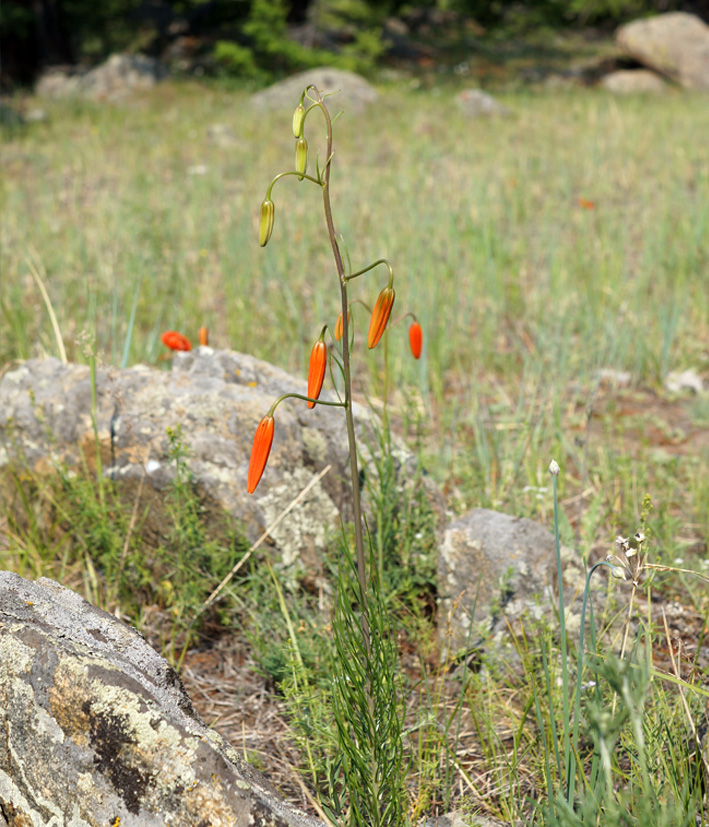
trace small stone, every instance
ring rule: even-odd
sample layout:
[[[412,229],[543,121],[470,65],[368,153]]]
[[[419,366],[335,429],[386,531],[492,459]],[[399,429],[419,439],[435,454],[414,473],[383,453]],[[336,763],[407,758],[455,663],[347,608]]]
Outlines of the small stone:
[[[704,383],[701,377],[694,371],[690,369],[681,372],[670,372],[665,379],[665,388],[672,393],[681,393],[686,391],[690,391],[696,394],[701,394],[704,390]]]
[[[456,100],[459,108],[465,116],[475,118],[479,117],[502,116],[506,116],[511,114],[511,110],[506,106],[498,102],[495,98],[479,89],[465,89],[457,95]]]

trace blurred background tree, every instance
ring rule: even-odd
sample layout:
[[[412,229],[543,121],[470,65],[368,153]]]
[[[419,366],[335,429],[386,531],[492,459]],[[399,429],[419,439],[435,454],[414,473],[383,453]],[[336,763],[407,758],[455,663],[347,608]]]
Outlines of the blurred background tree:
[[[42,68],[58,64],[94,64],[115,51],[140,51],[160,57],[180,38],[190,38],[202,51],[208,68],[266,82],[273,77],[324,62],[362,71],[374,68],[386,50],[383,33],[386,20],[428,10],[468,18],[488,33],[521,35],[539,27],[615,26],[637,16],[684,9],[709,18],[709,0],[514,0],[416,0],[415,4],[404,0],[99,0],[4,0],[0,5],[0,55],[3,85],[31,82]]]

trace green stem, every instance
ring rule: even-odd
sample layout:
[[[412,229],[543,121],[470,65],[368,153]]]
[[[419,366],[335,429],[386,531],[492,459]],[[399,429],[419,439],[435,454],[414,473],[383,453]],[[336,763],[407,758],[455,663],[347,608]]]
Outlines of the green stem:
[[[590,580],[592,575],[599,567],[604,566],[613,570],[613,566],[606,561],[598,561],[588,572],[585,585],[580,624],[579,643],[577,659],[577,671],[574,710],[573,727],[571,739],[571,744],[573,753],[577,752],[580,717],[580,707],[585,651],[584,647],[585,619],[590,589]],[[569,792],[569,801],[573,799],[575,783],[575,775],[569,767],[567,780]]]
[[[563,574],[560,549],[558,518],[557,475],[553,474],[554,531],[557,562],[560,632],[561,640],[562,675],[563,728],[564,748],[564,768],[566,776],[567,802],[571,804],[573,796],[573,779],[571,771],[570,742],[569,687],[567,641],[565,621],[565,612],[563,588]]]
[[[341,291],[342,319],[342,350],[345,398],[344,402],[348,440],[355,536],[355,543],[358,578],[362,594],[362,627],[367,651],[369,651],[370,641],[368,617],[366,564],[364,550],[362,513],[360,493],[356,438],[352,405],[352,387],[349,331],[348,326],[348,298],[344,264],[337,240],[333,219],[330,195],[330,180],[333,138],[331,117],[320,97],[320,103],[327,127],[327,160],[322,176],[323,206]]]
[[[345,407],[345,403],[339,401],[335,402],[312,398],[302,394],[294,393],[289,393],[281,396],[274,401],[268,412],[267,416],[273,416],[276,409],[281,402],[287,399],[293,398],[308,402],[312,402],[318,405],[332,406],[337,407]]]
[[[343,277],[345,281],[351,280],[370,271],[381,264],[385,264],[389,271],[389,287],[393,281],[393,269],[390,263],[387,259],[380,259],[361,270]]]

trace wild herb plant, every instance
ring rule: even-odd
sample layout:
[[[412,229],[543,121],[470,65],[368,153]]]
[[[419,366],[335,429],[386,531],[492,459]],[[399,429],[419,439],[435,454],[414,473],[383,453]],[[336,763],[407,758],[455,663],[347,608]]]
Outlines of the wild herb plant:
[[[275,221],[274,185],[290,175],[321,188],[327,237],[333,254],[341,307],[329,349],[325,339],[329,326],[324,324],[310,354],[307,395],[286,394],[275,401],[256,429],[248,473],[247,490],[253,494],[264,472],[274,438],[276,409],[284,399],[300,399],[311,408],[320,403],[344,409],[348,439],[350,480],[354,521],[354,554],[344,538],[333,627],[335,651],[332,700],[347,799],[347,814],[338,807],[329,808],[334,817],[345,817],[350,825],[402,825],[406,813],[402,737],[403,711],[400,696],[396,646],[382,589],[382,549],[366,554],[353,404],[351,349],[354,343],[349,287],[352,281],[384,266],[389,278],[379,293],[371,315],[367,339],[368,348],[373,350],[384,336],[395,300],[394,271],[389,261],[383,258],[354,272],[345,245],[336,232],[331,202],[330,186],[333,157],[333,121],[323,94],[312,84],[305,89],[293,114],[292,129],[295,140],[295,169],[275,176],[261,205],[259,238],[262,248],[270,241]],[[323,116],[327,135],[324,159],[317,158],[314,175],[308,172],[309,147],[305,134],[306,121],[314,114]],[[337,402],[319,399],[328,367],[342,382]],[[421,331],[415,319],[410,341],[415,358],[421,354]],[[385,451],[389,447],[383,439],[379,449]],[[291,642],[297,655],[297,644],[292,633]],[[385,520],[389,517],[381,511],[377,516]]]
[[[653,679],[668,678],[653,667],[652,649],[657,634],[652,618],[652,572],[671,568],[648,562],[646,521],[652,507],[649,497],[644,498],[640,529],[632,538],[617,536],[614,552],[587,569],[574,671],[567,634],[559,537],[557,490],[558,464],[553,460],[548,467],[553,478],[554,516],[558,575],[558,609],[560,640],[560,669],[555,671],[549,638],[541,643],[544,684],[540,693],[533,680],[534,703],[538,727],[542,738],[548,799],[539,809],[546,824],[555,827],[577,827],[600,824],[621,827],[695,824],[702,804],[704,767],[677,769],[675,762],[664,760],[666,733],[658,738],[657,719],[650,711]],[[585,629],[594,572],[606,567],[617,581],[629,581],[631,590],[618,652],[597,640],[593,614],[590,610],[590,653],[586,656]],[[686,720],[682,721],[690,749],[700,747],[690,705],[685,699]],[[636,618],[639,590],[645,591],[647,618]],[[673,660],[674,674],[669,676],[683,691],[695,689],[681,678]],[[594,677],[584,684],[584,668],[587,658]],[[582,743],[582,734],[593,744],[591,752]],[[664,690],[654,693],[664,705]],[[584,687],[588,690],[582,714]]]

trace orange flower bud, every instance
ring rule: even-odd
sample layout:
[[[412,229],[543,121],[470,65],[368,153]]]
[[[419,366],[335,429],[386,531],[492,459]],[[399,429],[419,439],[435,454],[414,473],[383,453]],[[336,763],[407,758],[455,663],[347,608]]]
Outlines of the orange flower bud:
[[[313,347],[311,352],[309,364],[308,385],[307,396],[313,399],[318,399],[322,388],[327,362],[327,346],[323,340],[318,340]],[[315,407],[316,402],[308,401],[308,408]]]
[[[417,361],[420,357],[422,349],[422,329],[417,320],[414,320],[409,329],[409,341],[412,354]]]
[[[183,335],[174,331],[167,331],[162,334],[161,341],[169,348],[176,351],[191,351],[191,342]]]
[[[265,247],[269,240],[274,226],[275,209],[275,205],[269,198],[262,202],[261,209],[259,235],[260,246]]]
[[[293,115],[293,120],[292,124],[293,134],[296,139],[300,138],[302,136],[305,110],[303,105],[301,102],[296,108]]]
[[[342,312],[340,312],[335,327],[334,333],[334,337],[336,341],[341,341],[343,334],[343,319]],[[351,316],[348,310],[348,324],[349,324]]]
[[[378,344],[389,320],[395,297],[395,292],[393,287],[386,287],[380,293],[373,311],[369,326],[368,337],[368,346],[370,350]]]
[[[247,491],[249,494],[253,493],[258,485],[266,465],[269,456],[273,441],[274,433],[274,417],[267,415],[260,422],[255,433],[249,466],[247,484]]]
[[[302,180],[305,174],[307,169],[308,147],[306,139],[304,137],[300,137],[296,143],[296,154],[295,169],[299,176],[299,180]]]
[[[202,346],[208,346],[208,330],[206,326],[202,326],[199,330],[199,344]]]

